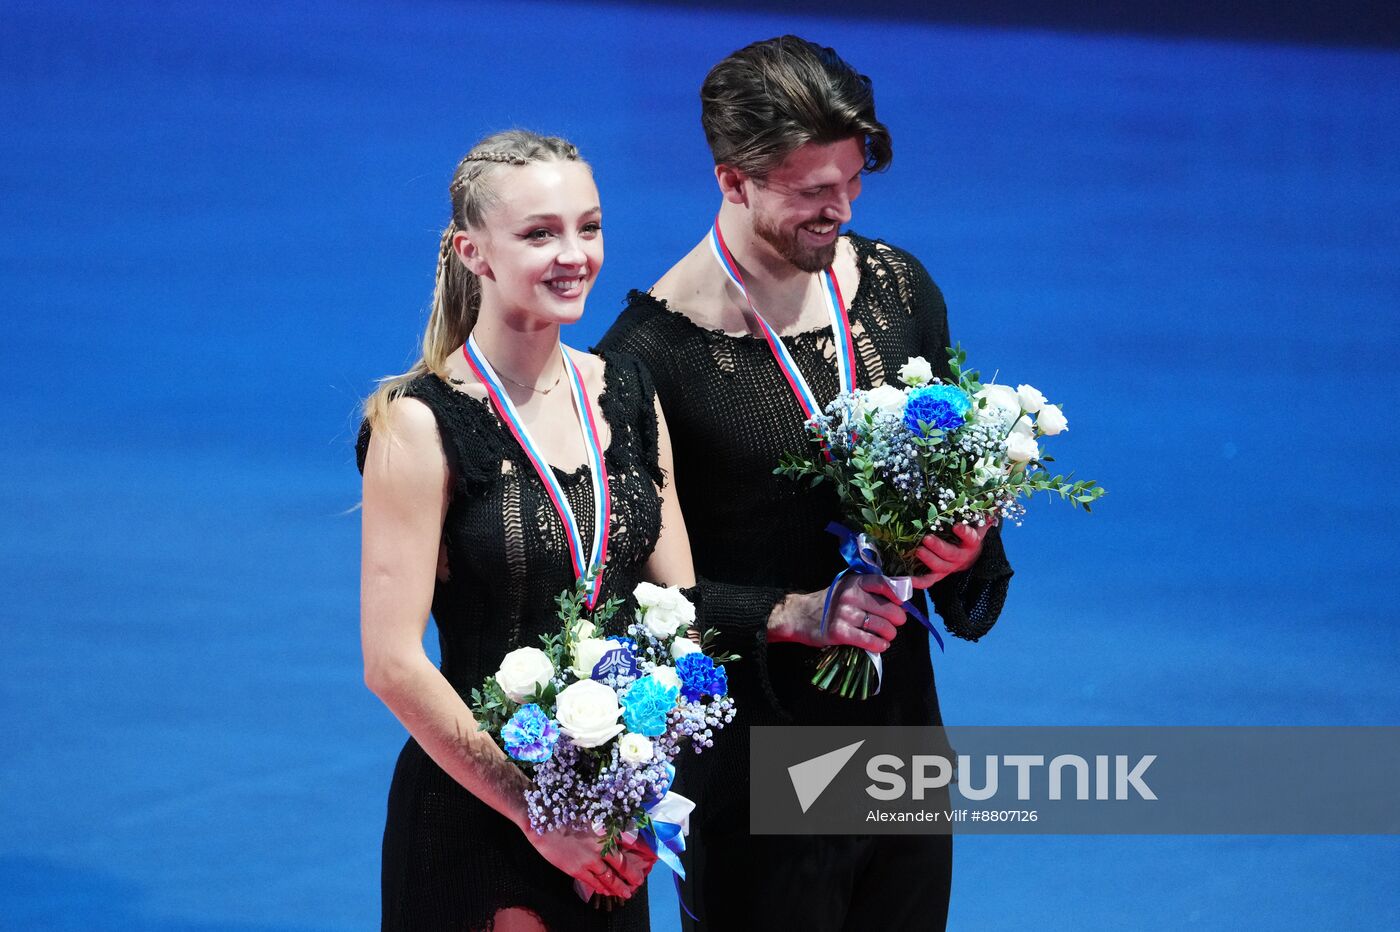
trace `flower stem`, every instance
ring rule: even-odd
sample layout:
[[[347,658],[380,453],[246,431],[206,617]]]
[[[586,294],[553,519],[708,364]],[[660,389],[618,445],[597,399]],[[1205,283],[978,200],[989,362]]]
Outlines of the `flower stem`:
[[[874,687],[874,667],[864,651],[854,647],[844,645],[829,647],[824,650],[811,680],[812,684],[820,689],[851,699],[866,699],[872,694]]]

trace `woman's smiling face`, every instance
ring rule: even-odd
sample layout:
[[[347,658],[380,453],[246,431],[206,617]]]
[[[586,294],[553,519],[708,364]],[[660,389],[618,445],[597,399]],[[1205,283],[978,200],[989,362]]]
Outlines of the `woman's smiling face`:
[[[554,160],[498,168],[491,180],[495,203],[486,211],[482,228],[464,234],[473,245],[462,258],[483,280],[483,294],[490,294],[497,310],[510,316],[527,315],[547,323],[566,324],[578,320],[604,257],[599,195],[589,167],[578,161]]]

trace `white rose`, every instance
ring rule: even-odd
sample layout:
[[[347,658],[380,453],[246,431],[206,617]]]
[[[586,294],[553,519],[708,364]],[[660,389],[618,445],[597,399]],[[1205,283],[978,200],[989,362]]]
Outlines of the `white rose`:
[[[579,641],[593,638],[596,630],[592,622],[584,619],[576,623],[573,634],[575,640]]]
[[[555,672],[552,663],[542,650],[532,647],[523,647],[512,651],[505,656],[494,678],[503,691],[513,702],[524,702],[529,696],[549,683]]]
[[[696,617],[694,605],[675,587],[661,587],[643,581],[633,590],[639,605],[644,609],[643,626],[648,633],[659,639],[672,638],[678,630],[693,623]]]
[[[1037,418],[1037,425],[1042,434],[1052,436],[1067,430],[1067,420],[1059,407],[1055,405],[1045,405],[1041,410]]]
[[[1030,417],[1022,415],[1013,426],[1011,432],[1013,434],[1019,434],[1028,438],[1034,438],[1035,434],[1035,427]]]
[[[978,400],[977,415],[978,419],[989,423],[998,424],[1002,430],[1009,428],[1022,413],[1020,401],[1016,392],[1007,386],[994,384],[983,386],[974,396]],[[985,400],[985,405],[980,403]]]
[[[571,684],[559,692],[556,701],[556,718],[562,731],[580,747],[591,748],[604,744],[623,731],[625,726],[618,721],[622,713],[616,693],[609,686],[588,678]]]
[[[651,761],[654,756],[654,747],[652,741],[646,736],[628,732],[619,739],[619,749],[621,758],[624,762],[632,764],[639,764]]]
[[[902,415],[907,398],[904,391],[888,384],[883,384],[865,393],[865,403],[867,407],[877,413]]]
[[[898,371],[898,377],[906,385],[914,387],[931,382],[933,378],[931,366],[925,358],[916,356],[909,359]]]
[[[671,645],[670,652],[672,659],[679,660],[682,656],[700,651],[700,647],[687,637],[681,637],[674,640]]]
[[[647,609],[643,621],[643,627],[653,637],[664,640],[675,636],[679,630],[687,626],[695,620],[694,608],[682,598],[689,610],[688,617],[684,609],[656,606]]]
[[[679,675],[675,668],[671,666],[659,666],[654,667],[650,675],[665,686],[674,688],[678,690],[681,689],[682,685]]]
[[[586,638],[577,642],[574,649],[574,662],[571,668],[572,672],[581,679],[591,679],[594,667],[598,662],[609,650],[621,646],[618,642],[605,639]]]
[[[1006,440],[1006,448],[1008,459],[1014,463],[1025,463],[1040,456],[1040,452],[1038,446],[1033,437],[1020,432],[1012,432]]]
[[[1046,398],[1039,390],[1028,384],[1017,385],[1016,392],[1021,407],[1025,412],[1033,414],[1041,410],[1046,402]]]

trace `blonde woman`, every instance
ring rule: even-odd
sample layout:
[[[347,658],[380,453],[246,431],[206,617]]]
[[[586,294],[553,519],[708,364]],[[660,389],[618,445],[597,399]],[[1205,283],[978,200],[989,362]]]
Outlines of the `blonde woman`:
[[[691,558],[670,473],[670,442],[647,374],[630,356],[591,356],[562,346],[559,328],[579,319],[603,260],[602,212],[590,169],[566,141],[515,130],[484,138],[459,164],[450,185],[452,219],[442,236],[433,306],[420,360],[408,373],[385,380],[367,403],[358,449],[363,478],[362,636],[366,682],[411,733],[392,778],[383,848],[382,905],[384,929],[647,929],[644,878],[654,858],[638,847],[604,857],[593,834],[532,831],[523,800],[526,777],[476,724],[463,697],[496,670],[504,654],[558,628],[552,600],[578,579],[578,547],[607,550],[599,596],[629,598],[638,581],[692,586]],[[580,900],[574,881],[600,893],[629,898],[621,908],[604,912]],[[425,655],[421,642],[430,613],[439,631],[441,670]]]

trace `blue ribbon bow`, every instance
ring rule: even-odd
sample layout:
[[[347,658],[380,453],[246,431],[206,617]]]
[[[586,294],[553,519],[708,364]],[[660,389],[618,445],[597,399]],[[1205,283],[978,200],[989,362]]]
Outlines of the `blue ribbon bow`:
[[[825,635],[829,622],[830,606],[837,586],[848,574],[884,576],[880,552],[864,533],[857,534],[838,522],[831,522],[825,530],[838,538],[841,555],[848,565],[835,578],[827,590],[820,632]],[[943,639],[926,614],[912,603],[912,590],[902,603],[904,610],[914,616],[931,634],[941,651],[945,649]],[[893,580],[888,580],[897,597],[902,595]],[[908,581],[908,577],[899,577],[900,580]],[[927,601],[927,589],[924,595]]]

